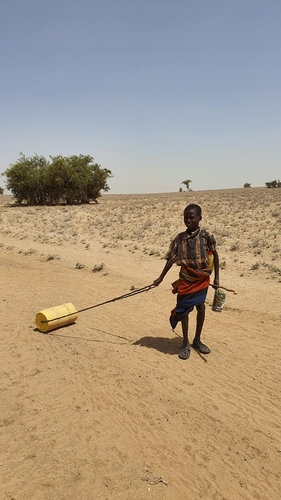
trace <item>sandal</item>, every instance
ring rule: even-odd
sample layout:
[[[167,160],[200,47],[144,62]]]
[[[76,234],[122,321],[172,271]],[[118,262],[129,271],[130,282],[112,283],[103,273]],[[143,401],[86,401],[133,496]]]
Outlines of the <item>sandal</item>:
[[[201,342],[193,342],[192,347],[200,353],[203,354],[209,354],[211,351],[208,347]]]
[[[185,360],[187,360],[190,356],[190,345],[187,346],[181,349],[178,355],[179,358]]]

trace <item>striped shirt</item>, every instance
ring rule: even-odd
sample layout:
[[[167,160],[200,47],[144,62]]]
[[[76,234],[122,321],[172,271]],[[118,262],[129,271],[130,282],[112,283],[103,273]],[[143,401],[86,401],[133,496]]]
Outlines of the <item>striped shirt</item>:
[[[168,252],[166,255],[166,260],[172,260],[180,266],[182,265],[196,269],[203,269],[209,266],[208,255],[208,250],[215,250],[216,241],[213,235],[210,235],[211,247],[210,249],[207,240],[208,232],[204,229],[199,228],[189,235],[186,231],[178,234],[175,239],[171,243]]]

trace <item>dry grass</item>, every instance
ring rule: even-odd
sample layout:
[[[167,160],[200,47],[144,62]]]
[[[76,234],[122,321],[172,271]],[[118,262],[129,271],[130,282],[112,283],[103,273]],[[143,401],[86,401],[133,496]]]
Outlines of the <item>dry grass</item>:
[[[180,231],[184,229],[182,218],[183,208],[190,203],[199,203],[203,209],[203,218],[202,225],[215,235],[221,260],[224,264],[221,269],[232,269],[244,275],[254,270],[260,273],[266,273],[275,278],[280,279],[281,273],[281,208],[280,189],[251,188],[244,189],[175,193],[132,195],[107,195],[102,197],[99,204],[76,206],[38,207],[17,207],[12,204],[12,198],[8,196],[0,196],[0,217],[2,228],[1,243],[8,249],[13,241],[13,251],[21,252],[25,255],[31,255],[36,252],[50,260],[51,246],[74,247],[84,254],[87,249],[87,260],[91,260],[91,254],[101,245],[104,255],[118,249],[124,249],[139,256],[143,253],[159,259],[164,257],[171,239]]]

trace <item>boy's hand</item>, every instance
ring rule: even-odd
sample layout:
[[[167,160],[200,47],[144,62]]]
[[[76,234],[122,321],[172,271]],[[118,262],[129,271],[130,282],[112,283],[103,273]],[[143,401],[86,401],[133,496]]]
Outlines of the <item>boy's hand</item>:
[[[219,280],[218,279],[214,279],[212,287],[215,289],[219,288],[220,284],[219,286]]]
[[[157,279],[153,281],[153,285],[156,286],[160,286],[158,285],[162,282],[162,278],[158,277],[160,278],[157,278]]]

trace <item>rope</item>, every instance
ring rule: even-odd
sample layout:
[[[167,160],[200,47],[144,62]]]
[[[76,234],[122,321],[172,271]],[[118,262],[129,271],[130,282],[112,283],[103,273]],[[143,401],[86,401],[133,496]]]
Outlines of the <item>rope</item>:
[[[92,309],[109,303],[124,299],[144,292],[148,291],[156,286],[152,284],[146,286],[139,289],[137,289],[122,295],[95,305],[84,308],[73,313],[71,313],[58,317],[60,318],[55,318],[48,320],[41,321],[41,323],[48,323],[54,321],[58,319],[62,319],[66,317]]]
[[[141,293],[146,292],[155,287],[155,286],[156,285],[152,284],[146,286],[139,289],[137,289],[122,295],[106,301],[79,310],[73,313],[71,313],[55,318],[48,320],[44,320],[40,322],[42,323],[47,323],[73,315],[104,305],[113,302],[127,298]],[[223,289],[232,292],[235,294],[237,293],[236,291],[228,289],[222,286],[219,287]],[[210,286],[212,286],[211,283]]]

